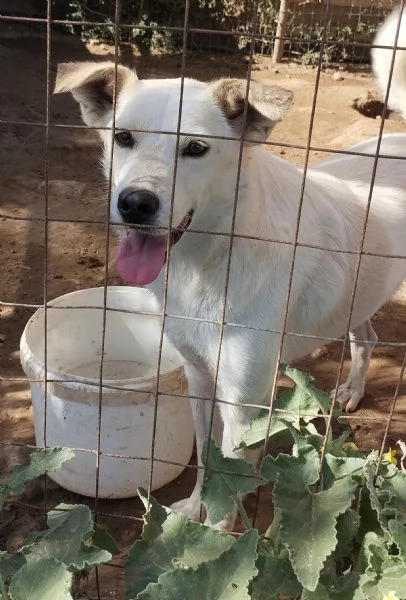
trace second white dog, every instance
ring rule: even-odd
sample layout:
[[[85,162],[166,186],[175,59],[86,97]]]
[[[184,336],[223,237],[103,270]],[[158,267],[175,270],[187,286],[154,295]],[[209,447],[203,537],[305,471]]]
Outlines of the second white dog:
[[[80,104],[84,122],[101,129],[106,175],[113,141],[111,220],[128,226],[118,228],[120,243],[117,266],[124,280],[135,285],[147,285],[162,303],[165,275],[168,268],[166,333],[184,357],[195,422],[198,456],[209,430],[214,383],[217,376],[216,397],[223,422],[222,450],[227,457],[242,454],[233,450],[258,409],[249,406],[267,404],[276,368],[279,349],[283,341],[282,360],[288,363],[305,355],[322,343],[344,335],[350,318],[352,365],[347,381],[338,389],[338,402],[349,411],[355,409],[364,392],[365,376],[376,337],[368,319],[391,297],[406,275],[406,230],[406,162],[398,158],[380,158],[372,194],[351,319],[350,304],[369,197],[377,139],[370,140],[351,149],[370,156],[337,156],[308,171],[301,207],[302,170],[264,151],[259,145],[288,110],[293,94],[283,89],[251,82],[245,114],[246,81],[226,79],[207,84],[186,78],[183,89],[179,79],[139,81],[135,73],[120,65],[117,75],[117,99],[114,140],[110,129],[113,123],[114,64],[110,63],[82,63],[61,65],[55,91],[71,91]],[[406,135],[387,135],[383,138],[380,154],[393,157],[406,156]],[[196,519],[199,515],[202,474],[200,469],[192,496],[176,505]],[[282,334],[293,259],[294,263],[284,338]],[[217,526],[226,529],[233,527],[234,513]],[[245,143],[239,164],[241,135],[252,142]],[[182,117],[178,124],[179,101],[182,100]]]

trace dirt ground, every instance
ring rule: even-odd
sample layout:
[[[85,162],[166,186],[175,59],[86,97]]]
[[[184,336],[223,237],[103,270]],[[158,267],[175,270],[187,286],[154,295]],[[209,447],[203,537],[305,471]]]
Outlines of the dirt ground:
[[[109,251],[110,261],[106,266],[105,247],[107,194],[97,159],[99,144],[95,133],[65,126],[80,123],[76,104],[67,95],[51,98],[52,123],[63,126],[50,129],[47,157],[44,122],[46,109],[46,47],[44,38],[11,36],[0,39],[1,106],[0,145],[1,209],[0,220],[1,278],[0,341],[1,410],[0,415],[0,472],[4,475],[14,464],[24,461],[28,451],[24,445],[34,443],[30,393],[20,365],[19,340],[25,325],[34,310],[17,304],[36,304],[74,290],[103,284],[107,268],[109,282],[119,282],[114,266],[114,238]],[[310,161],[315,162],[328,155],[324,148],[340,149],[379,133],[380,119],[364,116],[352,108],[353,101],[375,88],[369,73],[341,71],[342,79],[331,70],[321,75],[311,141]],[[380,449],[393,396],[399,381],[404,349],[394,346],[380,346],[375,351],[368,377],[367,392],[360,408],[350,419],[354,440],[362,450]],[[268,59],[257,57],[254,67],[253,78],[283,85],[295,91],[294,105],[283,123],[274,132],[272,141],[306,146],[317,72],[294,64],[274,68]],[[12,551],[18,548],[28,533],[43,526],[44,482],[28,487],[22,499],[11,503],[0,524],[0,546]],[[140,503],[137,499],[99,502],[100,520],[108,525],[124,552],[139,533]],[[192,54],[187,57],[187,74],[202,79],[228,75],[246,77],[247,63],[241,56]],[[382,308],[374,318],[374,326],[381,341],[404,342],[406,335],[406,295],[400,291],[393,302]],[[56,33],[52,41],[52,73],[59,62],[111,55],[111,47],[84,43],[73,37]],[[299,366],[313,373],[320,387],[330,389],[335,386],[342,345],[337,343],[302,361]],[[140,77],[180,76],[181,56],[140,57],[128,55],[125,60],[136,65]],[[122,598],[122,570],[110,565],[98,571],[101,598]],[[400,437],[405,438],[406,416],[406,384],[401,384],[387,440],[392,447]],[[156,493],[157,500],[167,504],[188,494],[193,484],[193,469],[187,469],[177,481]],[[48,507],[61,502],[92,502],[62,489],[48,480],[46,486],[46,502]],[[299,165],[304,165],[305,150],[269,146],[269,150]],[[96,597],[94,576],[79,582],[78,589],[89,598]],[[43,219],[45,180],[47,166],[49,181],[47,238]],[[405,125],[392,114],[385,124],[385,131],[405,131]],[[260,514],[269,514],[270,490],[261,495]],[[248,511],[254,512],[255,497],[247,499]],[[72,219],[72,224],[51,219]],[[265,526],[266,518],[260,518],[260,526]],[[94,224],[82,223],[91,218]],[[30,221],[18,219],[29,216]],[[345,366],[348,370],[348,351]]]

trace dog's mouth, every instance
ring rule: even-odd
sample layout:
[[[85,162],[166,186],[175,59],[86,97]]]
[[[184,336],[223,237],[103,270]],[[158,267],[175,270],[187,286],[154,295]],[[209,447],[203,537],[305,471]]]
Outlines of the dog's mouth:
[[[128,283],[135,285],[145,285],[150,283],[156,279],[165,264],[168,244],[168,238],[167,234],[161,235],[133,228],[130,228],[125,239],[120,242],[116,261],[117,269],[121,277]],[[177,227],[171,230],[170,247],[174,246],[182,237],[184,233],[190,226],[193,216],[193,210],[189,210],[185,215]]]
[[[184,233],[189,227],[192,221],[194,210],[190,209],[185,215],[182,220],[176,228],[171,230],[171,239],[170,246],[173,246],[180,240]]]

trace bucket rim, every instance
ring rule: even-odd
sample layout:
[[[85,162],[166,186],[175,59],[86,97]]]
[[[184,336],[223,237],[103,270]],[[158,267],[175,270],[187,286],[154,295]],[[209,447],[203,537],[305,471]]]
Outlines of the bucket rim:
[[[95,393],[114,393],[148,388],[148,384],[157,379],[157,375],[123,379],[104,379],[87,377],[66,372],[60,369],[50,368],[46,369],[43,361],[39,360],[32,350],[27,340],[28,333],[33,324],[46,310],[72,296],[86,295],[86,293],[105,290],[105,285],[96,287],[77,290],[57,297],[37,309],[27,322],[20,339],[20,359],[22,367],[30,382],[44,383],[45,379],[49,383],[61,384],[72,389],[89,391]],[[140,287],[115,285],[106,287],[107,292],[134,293],[141,293],[153,300],[153,296],[148,289]],[[174,368],[167,371],[159,371],[159,378],[173,375],[183,367],[184,361],[181,355],[173,345],[169,343],[175,357],[179,362]],[[67,306],[64,308],[95,308],[92,304],[87,307],[71,307]],[[151,311],[151,316],[160,316],[159,312]],[[164,338],[168,341],[164,333]]]

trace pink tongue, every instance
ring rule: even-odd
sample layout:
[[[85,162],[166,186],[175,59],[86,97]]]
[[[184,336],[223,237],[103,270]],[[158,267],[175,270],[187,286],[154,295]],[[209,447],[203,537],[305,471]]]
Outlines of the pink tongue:
[[[116,260],[117,269],[120,275],[126,282],[137,285],[142,285],[150,283],[157,278],[165,262],[167,246],[167,237],[151,235],[131,229],[125,239],[120,243]]]

